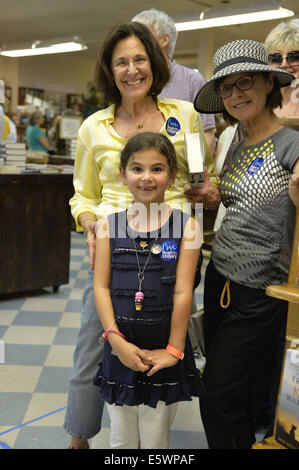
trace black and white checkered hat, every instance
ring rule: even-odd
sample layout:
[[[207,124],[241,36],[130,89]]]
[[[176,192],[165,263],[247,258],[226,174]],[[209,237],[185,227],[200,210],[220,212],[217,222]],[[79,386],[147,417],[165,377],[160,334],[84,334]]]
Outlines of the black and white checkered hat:
[[[213,60],[214,74],[210,80],[201,88],[196,97],[194,102],[194,106],[197,111],[203,113],[221,113],[225,109],[221,98],[215,86],[215,81],[230,75],[247,72],[272,72],[276,76],[281,87],[289,85],[294,78],[292,75],[280,69],[269,66],[267,62],[267,57],[265,49],[262,43],[252,40],[241,39],[227,44],[218,49],[215,54]]]

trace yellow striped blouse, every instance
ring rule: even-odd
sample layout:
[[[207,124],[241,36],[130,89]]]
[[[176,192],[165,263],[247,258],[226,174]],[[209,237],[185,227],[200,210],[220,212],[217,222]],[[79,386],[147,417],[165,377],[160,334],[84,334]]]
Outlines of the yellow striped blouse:
[[[78,135],[74,173],[74,183],[75,193],[70,202],[72,214],[76,222],[77,231],[83,231],[78,221],[78,216],[83,212],[91,212],[98,218],[126,209],[132,201],[132,197],[127,187],[122,184],[119,174],[120,153],[128,140],[118,135],[112,126],[114,120],[115,104],[95,113],[83,122]],[[161,131],[165,135],[171,140],[175,147],[177,156],[178,168],[176,180],[173,186],[166,191],[165,200],[170,206],[189,212],[186,207],[190,206],[183,194],[184,185],[188,182],[188,170],[184,142],[184,132],[199,132],[204,135],[200,116],[194,109],[193,104],[186,101],[181,101],[173,99],[164,99],[157,98],[157,104],[166,121]],[[214,169],[214,163],[208,147],[205,141],[206,159],[205,163],[212,182],[218,186],[217,179]],[[176,126],[170,126],[174,122]],[[178,130],[175,134],[173,129]]]

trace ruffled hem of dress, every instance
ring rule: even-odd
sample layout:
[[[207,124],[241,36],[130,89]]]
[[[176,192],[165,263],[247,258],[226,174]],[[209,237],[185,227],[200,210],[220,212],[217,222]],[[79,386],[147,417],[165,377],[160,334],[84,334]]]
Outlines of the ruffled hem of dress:
[[[168,383],[159,384],[140,382],[136,385],[119,384],[105,379],[101,374],[101,365],[98,374],[93,378],[93,383],[100,388],[100,394],[103,400],[110,404],[133,406],[143,404],[155,408],[159,401],[163,401],[167,405],[178,402],[185,401],[191,401],[193,397],[198,397],[205,394],[204,386],[201,378],[199,372],[192,373],[187,376],[184,382]]]

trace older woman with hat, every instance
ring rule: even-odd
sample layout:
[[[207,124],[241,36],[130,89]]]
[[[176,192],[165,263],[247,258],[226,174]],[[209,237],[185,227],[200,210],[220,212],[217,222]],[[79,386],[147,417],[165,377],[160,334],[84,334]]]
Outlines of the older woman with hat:
[[[268,66],[266,53],[263,45],[253,40],[238,40],[222,46],[214,55],[214,75],[199,92],[195,100],[195,109],[205,113],[222,113],[229,123],[241,122],[246,128],[247,136],[236,146],[228,169],[220,181],[221,198],[227,210],[221,226],[214,239],[210,262],[206,271],[204,297],[204,323],[207,360],[203,378],[207,393],[200,401],[202,419],[210,448],[250,448],[255,441],[252,410],[250,401],[251,389],[265,358],[273,346],[277,334],[286,323],[287,302],[266,296],[265,290],[268,285],[286,283],[288,275],[296,208],[299,194],[299,144],[298,133],[291,129],[283,128],[273,110],[282,104],[281,88],[290,84],[294,77],[286,71]]]
[[[218,190],[215,186],[217,178],[213,171],[213,161],[206,143],[207,156],[206,163],[209,175],[203,188],[195,188],[191,193],[188,185],[188,169],[184,141],[184,132],[203,133],[201,121],[192,104],[184,101],[169,99],[161,99],[156,97],[169,79],[169,71],[165,57],[157,41],[145,25],[134,23],[115,25],[109,31],[99,53],[96,70],[97,86],[110,106],[93,114],[83,122],[78,135],[74,176],[75,193],[70,202],[73,215],[76,221],[78,231],[84,231],[89,249],[91,267],[83,296],[82,320],[74,356],[74,369],[70,379],[65,428],[72,436],[71,448],[88,448],[88,439],[98,433],[101,427],[101,419],[103,402],[97,389],[92,382],[104,348],[98,341],[103,331],[95,307],[93,295],[93,270],[95,251],[95,228],[97,220],[112,213],[120,211],[128,207],[133,198],[127,187],[121,183],[119,168],[121,151],[130,137],[143,131],[161,132],[174,144],[177,156],[178,166],[176,181],[166,192],[166,201],[174,208],[185,208],[189,199],[196,198],[195,202],[202,202],[211,208],[218,205],[220,198]]]

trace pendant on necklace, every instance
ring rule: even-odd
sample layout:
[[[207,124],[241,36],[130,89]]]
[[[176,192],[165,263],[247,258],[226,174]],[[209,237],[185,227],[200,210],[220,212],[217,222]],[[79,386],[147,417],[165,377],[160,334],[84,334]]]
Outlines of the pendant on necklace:
[[[153,254],[157,254],[161,253],[162,249],[161,245],[158,244],[154,244],[151,249],[151,253]]]
[[[143,292],[139,291],[135,293],[135,307],[136,311],[140,311],[142,309],[142,305],[144,297],[144,296]]]
[[[137,129],[141,129],[145,126],[144,125],[143,123],[139,123],[137,124],[136,125]]]

